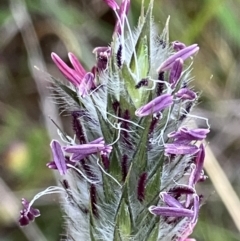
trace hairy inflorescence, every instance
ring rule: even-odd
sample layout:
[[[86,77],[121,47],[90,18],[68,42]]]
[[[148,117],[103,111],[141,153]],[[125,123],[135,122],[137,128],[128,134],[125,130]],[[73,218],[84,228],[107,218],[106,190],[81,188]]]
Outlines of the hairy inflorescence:
[[[152,16],[153,0],[145,10],[143,5],[137,28],[132,31],[127,16],[130,6],[130,0],[123,0],[119,6],[115,0],[103,0],[116,14],[116,23],[111,42],[108,46],[96,47],[93,51],[96,57],[96,62],[91,70],[86,70],[72,53],[68,54],[72,67],[68,66],[56,53],[52,53],[52,59],[68,82],[64,83],[52,77],[54,87],[62,94],[64,110],[72,115],[72,125],[75,136],[71,137],[59,129],[60,139],[51,141],[52,160],[46,164],[48,168],[57,170],[61,176],[60,186],[48,188],[34,197],[32,201],[22,200],[23,207],[19,221],[23,227],[40,215],[40,211],[32,207],[34,202],[43,195],[54,193],[62,193],[62,206],[65,216],[66,240],[107,241],[181,241],[194,240],[189,238],[197,222],[203,195],[197,194],[195,186],[206,179],[203,169],[205,153],[203,142],[209,131],[207,119],[190,114],[199,97],[190,85],[193,57],[199,50],[197,43],[188,46],[178,41],[168,42],[168,19],[162,34],[159,35]],[[206,119],[206,128],[190,128],[189,121],[197,118]]]

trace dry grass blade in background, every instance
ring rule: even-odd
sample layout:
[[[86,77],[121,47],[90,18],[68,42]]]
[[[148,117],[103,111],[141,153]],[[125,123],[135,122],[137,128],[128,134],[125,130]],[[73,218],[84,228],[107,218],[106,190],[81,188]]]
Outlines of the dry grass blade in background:
[[[33,66],[37,66],[41,71],[46,71],[47,69],[44,62],[38,40],[30,17],[27,10],[26,5],[24,0],[14,1],[16,0],[10,0],[11,11],[13,16],[18,27],[20,32],[21,32],[28,55],[28,64],[29,68],[37,87],[39,93],[40,99],[40,103],[44,121],[46,128],[51,138],[57,138],[57,132],[48,118],[50,115],[58,124],[61,128],[61,123],[56,106],[53,102],[49,101],[48,96],[49,98],[49,93],[45,84],[46,82],[41,74],[39,74]]]
[[[206,149],[206,159],[204,165],[209,177],[211,180],[216,190],[226,207],[226,208],[231,216],[239,232],[240,232],[240,202],[239,198],[233,188],[227,177],[218,162],[214,155],[209,146],[207,146]]]

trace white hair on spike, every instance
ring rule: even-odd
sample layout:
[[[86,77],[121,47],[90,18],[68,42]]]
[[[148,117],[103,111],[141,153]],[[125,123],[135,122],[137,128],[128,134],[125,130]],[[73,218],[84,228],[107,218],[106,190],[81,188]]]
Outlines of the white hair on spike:
[[[135,61],[136,69],[135,67],[136,71],[137,79],[140,79],[139,70],[137,55],[135,49],[134,45],[135,46],[133,35],[130,27],[130,25],[128,20],[126,17],[126,22],[128,29],[129,32],[128,32],[130,40],[132,46],[131,47],[133,51],[134,61]]]

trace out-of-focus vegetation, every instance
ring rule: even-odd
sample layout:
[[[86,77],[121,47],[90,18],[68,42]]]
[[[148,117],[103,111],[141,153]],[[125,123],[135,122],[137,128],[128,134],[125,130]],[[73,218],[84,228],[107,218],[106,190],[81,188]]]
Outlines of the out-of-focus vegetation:
[[[57,196],[43,198],[36,203],[41,211],[43,217],[38,218],[34,224],[21,230],[16,222],[20,205],[21,197],[31,198],[35,194],[37,189],[41,190],[50,185],[54,185],[55,181],[52,174],[44,165],[50,160],[49,147],[49,138],[46,126],[49,121],[46,113],[53,118],[59,118],[56,114],[50,110],[44,111],[47,106],[42,101],[53,101],[49,97],[47,77],[46,71],[55,76],[63,79],[50,59],[50,52],[55,51],[67,62],[67,52],[74,52],[88,69],[93,63],[95,57],[90,53],[94,47],[105,45],[110,42],[115,19],[113,14],[101,0],[0,0],[0,155],[1,159],[0,166],[0,240],[5,241],[25,241],[60,240],[60,235],[64,233],[61,226],[62,220]],[[196,77],[194,83],[197,89],[202,91],[202,100],[196,112],[201,112],[209,118],[212,130],[209,140],[209,144],[233,186],[237,194],[240,195],[240,79],[239,71],[240,63],[240,33],[239,29],[240,21],[240,0],[155,0],[154,16],[160,33],[169,14],[170,16],[170,40],[179,40],[187,44],[198,43],[202,49],[195,60],[193,73]],[[193,235],[198,241],[235,241],[240,240],[239,232],[223,204],[210,180],[199,186],[206,199],[201,211],[200,220]],[[129,17],[131,24],[136,24],[142,0],[132,0],[132,6]],[[62,119],[64,127],[70,132],[71,128],[67,119],[64,115]],[[35,35],[29,36],[27,30],[35,30]],[[41,71],[32,68],[36,65]]]

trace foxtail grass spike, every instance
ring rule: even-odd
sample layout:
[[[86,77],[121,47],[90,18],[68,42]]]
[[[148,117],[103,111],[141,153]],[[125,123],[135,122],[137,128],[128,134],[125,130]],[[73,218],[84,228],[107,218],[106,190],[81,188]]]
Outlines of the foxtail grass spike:
[[[45,195],[59,193],[65,220],[62,240],[81,241],[190,241],[193,230],[197,223],[202,197],[196,190],[196,185],[206,179],[203,168],[205,154],[203,142],[209,132],[208,120],[190,113],[200,97],[190,84],[194,56],[199,50],[197,43],[188,46],[178,41],[168,42],[168,19],[162,35],[153,21],[152,10],[154,1],[150,1],[149,6],[142,6],[137,27],[130,26],[127,15],[130,10],[130,0],[102,0],[116,14],[116,24],[108,46],[96,46],[93,50],[96,60],[90,69],[84,69],[79,59],[72,53],[68,54],[72,67],[68,66],[56,53],[52,53],[53,62],[66,79],[62,82],[52,77],[54,87],[65,101],[60,107],[72,117],[73,137],[59,130],[59,140],[51,140],[52,159],[47,163],[47,167],[59,173],[59,186],[50,187],[34,196],[32,201],[22,200],[23,208],[20,212],[19,224],[24,227],[41,215],[34,205],[35,201]],[[206,120],[206,128],[191,128],[188,124],[190,119],[194,120],[200,118]]]

